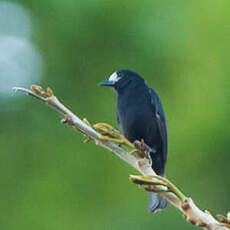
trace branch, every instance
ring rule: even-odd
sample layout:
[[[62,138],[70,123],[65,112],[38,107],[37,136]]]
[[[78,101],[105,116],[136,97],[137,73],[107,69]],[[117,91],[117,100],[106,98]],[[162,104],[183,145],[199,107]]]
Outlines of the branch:
[[[140,172],[143,176],[137,176],[131,175],[130,178],[133,183],[144,186],[145,190],[157,193],[164,197],[184,214],[185,219],[192,224],[210,230],[225,230],[230,229],[230,213],[225,217],[222,215],[218,215],[218,221],[207,211],[200,210],[195,204],[191,198],[187,197],[171,182],[167,179],[157,175],[152,169],[144,152],[138,149],[123,136],[120,133],[120,132],[109,125],[104,123],[99,123],[93,126],[85,119],[81,120],[67,108],[54,96],[53,91],[49,88],[45,91],[40,86],[32,85],[31,90],[18,87],[12,88],[16,91],[20,91],[29,95],[45,103],[49,106],[54,108],[64,116],[63,122],[73,127],[78,132],[82,133],[87,139],[85,141],[94,140],[96,144],[101,146],[109,150]],[[121,144],[128,146],[133,154],[131,154],[120,147]]]

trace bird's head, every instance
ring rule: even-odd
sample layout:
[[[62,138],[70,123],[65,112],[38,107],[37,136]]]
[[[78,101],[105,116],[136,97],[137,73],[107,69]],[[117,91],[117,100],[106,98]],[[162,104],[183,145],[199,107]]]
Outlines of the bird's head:
[[[119,70],[110,75],[109,79],[101,82],[100,85],[100,86],[104,86],[111,87],[117,91],[118,93],[122,91],[126,88],[131,87],[135,87],[138,85],[140,85],[145,84],[145,80],[136,73],[129,70]]]

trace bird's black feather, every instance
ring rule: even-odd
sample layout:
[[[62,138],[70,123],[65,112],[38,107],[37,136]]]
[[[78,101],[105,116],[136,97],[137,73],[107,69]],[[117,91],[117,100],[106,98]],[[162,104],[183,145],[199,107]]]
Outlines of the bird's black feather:
[[[168,137],[167,124],[165,115],[162,104],[158,95],[152,88],[149,88],[149,92],[151,97],[151,102],[154,110],[156,121],[157,119],[157,123],[161,136],[162,143],[162,147],[163,159],[166,164],[167,159],[167,155]]]

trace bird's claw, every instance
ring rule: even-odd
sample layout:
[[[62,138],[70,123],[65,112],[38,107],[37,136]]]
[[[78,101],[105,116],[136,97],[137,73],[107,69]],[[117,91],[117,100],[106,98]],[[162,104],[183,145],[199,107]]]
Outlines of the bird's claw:
[[[133,144],[138,152],[142,154],[139,155],[143,158],[145,157],[146,158],[149,160],[149,164],[152,165],[152,159],[150,155],[152,153],[156,153],[156,150],[151,148],[146,144],[145,143],[143,139],[140,141],[138,140],[134,141],[134,143]]]

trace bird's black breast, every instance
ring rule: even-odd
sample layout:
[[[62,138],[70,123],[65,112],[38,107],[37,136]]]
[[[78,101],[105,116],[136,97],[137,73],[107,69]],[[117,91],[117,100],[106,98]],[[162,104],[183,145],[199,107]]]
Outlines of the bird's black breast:
[[[164,167],[165,163],[163,149],[163,143],[158,124],[158,121],[156,116],[155,109],[151,101],[151,96],[149,93],[148,89],[142,89],[144,90],[129,92],[125,94],[118,95],[117,104],[117,115],[119,123],[121,127],[122,132],[127,139],[132,142],[139,140],[144,139],[145,143],[156,150],[157,152],[155,156],[152,156],[154,170],[159,174],[164,174]]]
[[[139,97],[139,104],[137,101],[133,102],[131,101],[133,100],[127,99],[126,101],[122,99],[118,100],[117,109],[117,114],[122,131],[126,138],[130,140],[132,142],[136,140],[145,139],[147,139],[148,135],[150,132],[154,135],[155,132],[156,134],[156,126],[154,123],[153,114],[149,107],[144,101],[144,97],[142,103],[141,102]],[[148,143],[151,144],[153,143]]]

